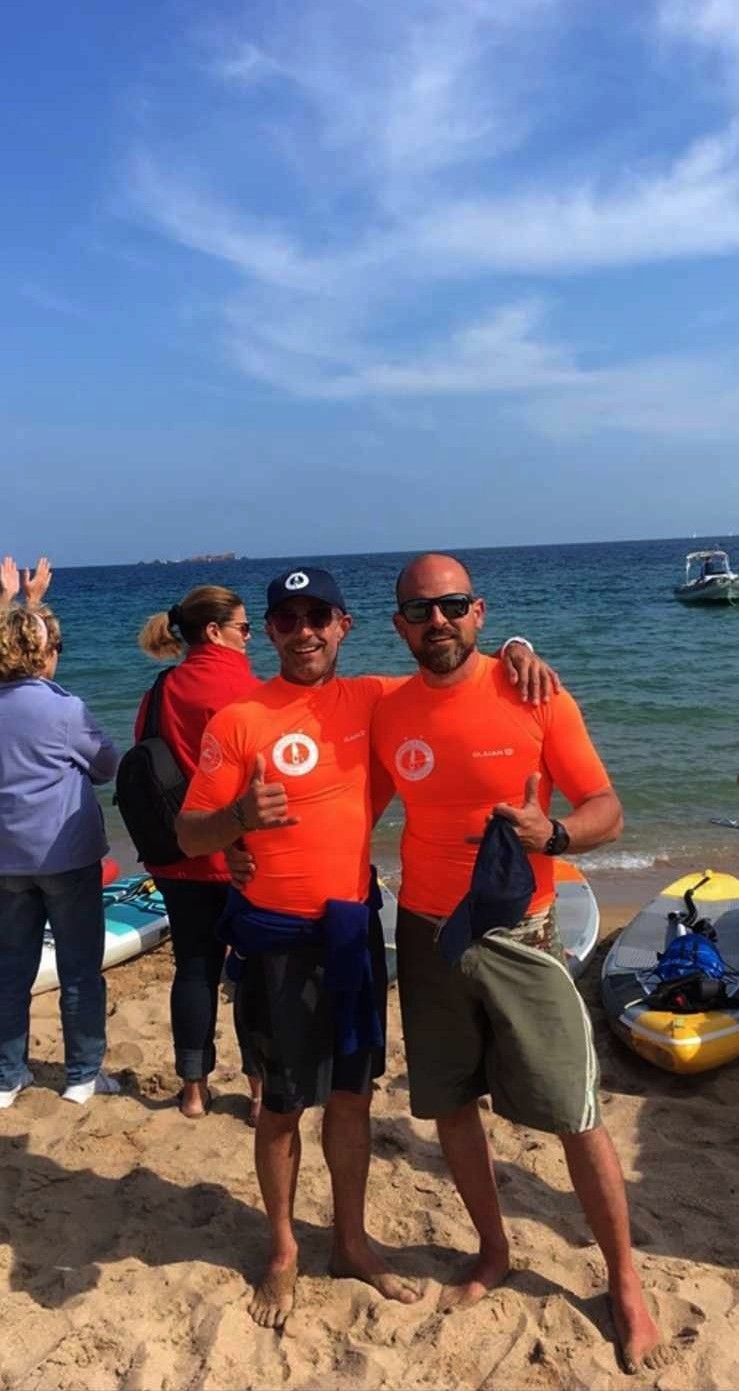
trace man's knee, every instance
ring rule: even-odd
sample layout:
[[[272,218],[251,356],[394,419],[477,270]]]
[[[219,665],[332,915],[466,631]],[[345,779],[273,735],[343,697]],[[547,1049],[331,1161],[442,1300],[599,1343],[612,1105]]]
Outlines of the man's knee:
[[[478,1100],[474,1099],[436,1118],[436,1126],[440,1137],[453,1136],[459,1133],[468,1133],[471,1129],[482,1128]]]
[[[285,1112],[280,1112],[269,1109],[268,1105],[263,1103],[256,1128],[264,1135],[274,1137],[290,1133],[298,1128],[303,1114],[303,1108]]]
[[[330,1094],[326,1109],[331,1109],[334,1113],[351,1114],[367,1114],[370,1109],[372,1097],[372,1089],[365,1092],[357,1093],[341,1090],[333,1090]]]

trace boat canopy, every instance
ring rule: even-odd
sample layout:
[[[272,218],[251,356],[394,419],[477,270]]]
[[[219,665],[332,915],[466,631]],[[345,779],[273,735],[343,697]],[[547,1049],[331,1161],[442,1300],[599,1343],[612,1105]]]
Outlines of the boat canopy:
[[[728,554],[722,550],[714,549],[690,552],[686,557],[686,582],[690,582],[691,568],[700,564],[700,579],[732,574]]]

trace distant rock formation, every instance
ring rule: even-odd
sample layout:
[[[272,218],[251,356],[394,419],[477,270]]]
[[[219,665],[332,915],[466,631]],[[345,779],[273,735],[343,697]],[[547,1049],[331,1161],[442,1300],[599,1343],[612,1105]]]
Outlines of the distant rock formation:
[[[177,560],[166,559],[142,560],[135,563],[140,566],[156,566],[201,563],[215,564],[247,559],[247,557],[237,557],[235,552],[226,552],[224,553],[209,553],[199,554]]]

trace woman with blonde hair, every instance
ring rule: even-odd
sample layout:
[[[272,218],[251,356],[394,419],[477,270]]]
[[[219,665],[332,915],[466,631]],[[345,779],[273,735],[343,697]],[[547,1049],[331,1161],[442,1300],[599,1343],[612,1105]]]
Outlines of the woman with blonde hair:
[[[117,1092],[120,1087],[101,1070],[106,1043],[106,987],[101,971],[105,937],[101,860],[108,848],[102,815],[92,787],[112,780],[119,759],[115,746],[81,701],[54,680],[62,643],[60,625],[51,611],[13,608],[0,613],[0,1109],[12,1106],[20,1092],[34,1081],[28,1065],[30,994],[38,970],[47,919],[55,939],[67,1083],[63,1098],[83,1104],[94,1094]]]
[[[251,629],[241,596],[229,589],[209,584],[192,590],[177,604],[150,617],[139,634],[139,646],[156,660],[185,658],[166,675],[161,694],[158,732],[168,745],[188,781],[198,765],[202,735],[210,718],[224,706],[252,695],[259,680],[252,674],[246,651]],[[171,1014],[176,1072],[184,1084],[178,1098],[181,1112],[191,1120],[203,1116],[211,1106],[208,1077],[215,1066],[215,1033],[219,987],[226,950],[214,932],[226,903],[230,876],[223,853],[189,858],[183,857],[168,865],[146,865],[164,899],[170,922],[175,965],[171,994]],[[146,692],[136,718],[135,739],[144,737],[150,692]],[[253,1097],[250,1120],[255,1121],[262,1088],[257,1076],[249,1077]]]

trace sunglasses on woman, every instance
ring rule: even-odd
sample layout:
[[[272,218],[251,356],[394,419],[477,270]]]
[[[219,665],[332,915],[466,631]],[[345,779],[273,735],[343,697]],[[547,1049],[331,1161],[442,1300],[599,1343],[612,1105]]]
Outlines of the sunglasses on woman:
[[[245,640],[249,636],[251,629],[251,625],[249,621],[244,621],[242,622],[229,622],[223,625],[225,627],[233,627],[238,629]]]
[[[467,615],[474,598],[471,594],[453,593],[431,598],[419,598],[407,600],[399,605],[399,613],[410,625],[420,625],[428,622],[431,618],[434,608],[438,608],[445,619],[450,620],[459,619]]]
[[[282,608],[276,609],[266,615],[267,619],[281,635],[287,635],[293,632],[296,628],[306,625],[315,631],[322,631],[329,627],[334,617],[332,606],[325,604],[318,604],[301,613],[288,608]]]

